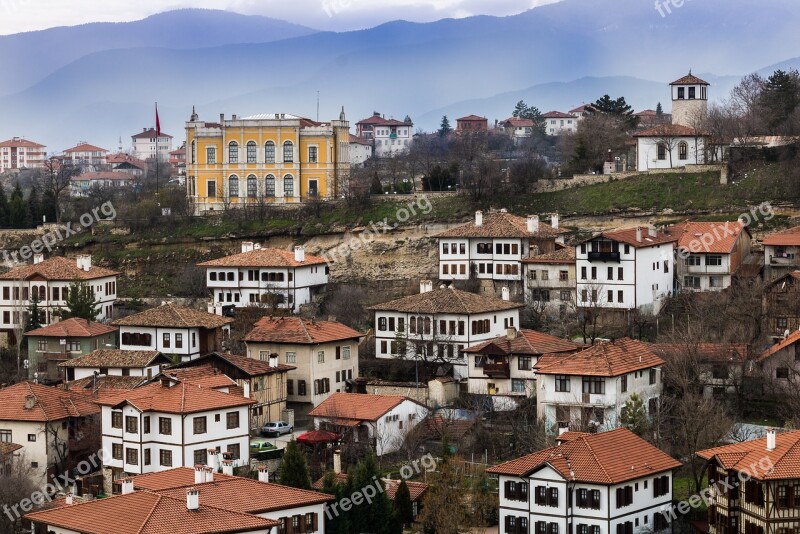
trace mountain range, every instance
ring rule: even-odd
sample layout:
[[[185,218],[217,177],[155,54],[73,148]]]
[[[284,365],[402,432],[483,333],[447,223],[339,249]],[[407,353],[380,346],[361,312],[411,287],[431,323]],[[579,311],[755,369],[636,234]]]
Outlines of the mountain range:
[[[10,75],[0,78],[1,109],[0,138],[23,136],[46,144],[54,152],[83,140],[111,149],[130,146],[130,135],[153,123],[153,102],[158,102],[162,128],[181,142],[183,125],[194,105],[201,117],[212,121],[220,115],[285,112],[315,118],[319,93],[321,121],[336,117],[343,105],[352,124],[376,111],[399,118],[409,115],[421,129],[434,130],[445,113],[451,118],[474,113],[493,120],[506,118],[520,98],[542,110],[567,110],[606,94],[624,97],[638,109],[653,108],[660,101],[669,112],[668,82],[690,71],[712,83],[711,99],[723,99],[743,74],[800,67],[800,46],[794,34],[800,22],[800,5],[794,0],[720,0],[686,1],[663,18],[650,0],[565,0],[507,17],[480,16],[423,23],[396,21],[360,31],[324,32],[260,16],[245,16],[223,11],[185,10],[168,12],[132,23],[90,24],[0,37],[0,67]],[[25,61],[21,50],[34,54],[38,62]]]

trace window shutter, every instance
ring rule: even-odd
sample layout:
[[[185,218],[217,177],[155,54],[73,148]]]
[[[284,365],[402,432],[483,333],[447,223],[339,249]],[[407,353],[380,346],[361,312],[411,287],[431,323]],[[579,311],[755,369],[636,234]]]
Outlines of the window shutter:
[[[631,486],[626,486],[625,489],[625,499],[626,505],[628,505],[632,504],[633,500],[633,487]]]
[[[554,507],[558,506],[558,488],[549,488],[548,502],[548,506]]]
[[[511,516],[506,516],[505,519],[505,527],[504,532],[509,533],[511,533]],[[506,482],[507,486],[508,482]]]
[[[624,491],[623,488],[617,488],[616,491],[616,507],[619,508],[623,506]]]
[[[661,478],[656,476],[653,480],[653,497],[659,497],[660,495],[660,488]]]
[[[592,504],[592,508],[595,509],[599,510],[601,506],[600,504],[601,498],[601,494],[600,490],[592,490],[592,493],[591,491],[593,501]]]
[[[312,526],[312,531],[316,532],[318,529],[318,516],[315,512],[312,516],[313,523]]]

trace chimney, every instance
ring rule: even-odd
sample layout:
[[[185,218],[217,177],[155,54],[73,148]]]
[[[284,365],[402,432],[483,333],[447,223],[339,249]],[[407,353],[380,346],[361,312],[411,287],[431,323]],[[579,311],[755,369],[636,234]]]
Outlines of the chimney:
[[[220,123],[223,123],[224,121],[224,113],[220,113]]]
[[[268,468],[264,465],[262,465],[258,467],[258,478],[259,482],[268,483],[269,481],[269,472]]]
[[[771,451],[775,450],[776,446],[776,432],[774,428],[768,427],[766,434],[766,450]]]
[[[143,127],[143,132],[147,132],[148,130],[148,128],[147,127]]]
[[[36,404],[36,398],[34,395],[30,394],[25,396],[25,404],[24,406],[26,410],[32,410]]]
[[[67,493],[65,499],[66,506],[67,505],[71,505],[73,504],[73,500],[74,498],[72,493]]]
[[[33,262],[34,264],[38,264],[44,261],[44,254],[42,253],[38,253],[33,255]]]
[[[216,470],[218,466],[218,454],[215,448],[208,448],[207,451],[207,461],[206,466],[212,470]]]
[[[502,287],[501,293],[502,295],[502,300],[509,301],[510,299],[510,292],[508,287]]]
[[[295,261],[301,263],[305,262],[305,254],[304,247],[302,246],[296,246],[294,249],[294,253]]]
[[[241,247],[241,253],[250,252],[254,250],[254,243],[252,242],[242,242]]]
[[[430,292],[433,290],[433,282],[430,280],[424,280],[420,281],[420,294]]]
[[[567,427],[560,427],[558,430],[558,434],[559,436],[567,432],[570,429]]]
[[[341,452],[338,448],[333,451],[333,469],[335,474],[341,474]]]
[[[231,460],[223,460],[222,463],[222,473],[229,476],[233,476],[233,461]]]
[[[235,120],[233,121],[237,120],[237,115],[235,114],[232,115],[232,120]]]
[[[551,214],[551,224],[552,228],[557,229],[559,228],[559,215],[558,213],[555,213]]]
[[[516,339],[517,335],[517,329],[513,327],[508,327],[507,330],[506,336],[508,340],[512,340]]]
[[[195,465],[194,482],[196,484],[204,483],[205,477],[203,466],[198,464],[199,465]]]
[[[483,223],[483,215],[482,211],[479,210],[475,212],[475,226],[477,227],[481,227]]]
[[[213,468],[209,466],[205,466],[203,470],[204,470],[204,481],[207,482],[213,482],[214,480],[214,470]]]
[[[269,366],[274,368],[279,366],[278,358],[278,354],[276,353],[271,353],[269,356]]]
[[[648,236],[652,238],[655,238],[657,235],[657,231],[655,226],[653,225],[649,225],[648,228]]]
[[[198,489],[194,488],[187,489],[187,511],[197,511],[199,508],[199,495],[200,493]]]
[[[539,219],[538,215],[529,215],[527,219],[527,231],[530,233],[535,233],[539,231]]]
[[[121,480],[121,491],[122,495],[126,495],[134,492],[134,483],[133,478],[128,477]]]
[[[91,261],[91,255],[80,255],[76,257],[76,264],[78,268],[84,271],[90,271],[92,262]]]
[[[636,241],[638,242],[642,242],[642,228],[638,226],[636,228]]]

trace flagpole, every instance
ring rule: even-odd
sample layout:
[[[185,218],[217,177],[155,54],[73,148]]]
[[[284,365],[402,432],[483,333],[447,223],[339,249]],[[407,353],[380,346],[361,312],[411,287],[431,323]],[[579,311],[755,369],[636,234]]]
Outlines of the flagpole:
[[[155,138],[156,144],[156,197],[159,193],[159,145],[160,127],[158,114],[157,107],[157,102],[155,103],[156,119],[156,126],[155,124],[156,134]]]

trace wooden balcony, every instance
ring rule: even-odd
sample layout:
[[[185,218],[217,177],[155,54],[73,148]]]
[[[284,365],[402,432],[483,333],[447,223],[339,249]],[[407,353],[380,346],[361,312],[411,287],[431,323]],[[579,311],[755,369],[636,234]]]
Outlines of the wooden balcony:
[[[510,367],[508,362],[499,362],[497,363],[485,363],[483,367],[483,371],[484,375],[494,378],[510,378]]]
[[[588,262],[611,262],[620,263],[620,252],[588,252]]]

